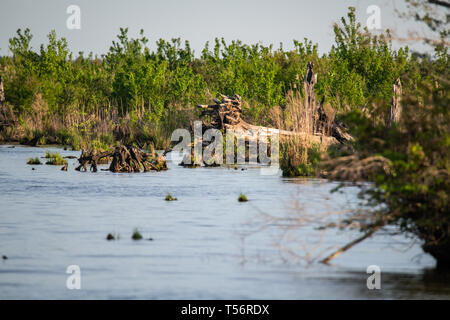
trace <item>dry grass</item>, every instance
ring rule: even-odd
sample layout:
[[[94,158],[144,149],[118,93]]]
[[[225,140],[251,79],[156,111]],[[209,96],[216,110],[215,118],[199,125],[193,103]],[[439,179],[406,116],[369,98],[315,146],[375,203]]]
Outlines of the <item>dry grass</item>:
[[[288,91],[286,98],[286,106],[284,120],[284,129],[289,131],[302,132],[310,134],[313,134],[314,130],[315,111],[306,104],[305,103],[304,99],[299,91]]]
[[[314,176],[318,175],[318,165],[321,154],[326,151],[328,146],[326,144],[313,141],[314,134],[321,133],[319,134],[330,135],[332,123],[334,118],[334,112],[330,105],[324,106],[324,111],[327,115],[327,123],[321,123],[318,125],[320,118],[319,112],[303,97],[300,91],[296,90],[294,91],[289,91],[286,98],[286,107],[284,111],[281,108],[273,110],[272,114],[279,129],[302,133],[307,133],[303,135],[284,137],[280,140],[280,166],[285,176]],[[319,127],[321,132],[317,132]]]
[[[99,106],[89,112],[85,112],[83,106],[67,108],[67,111],[55,112],[49,109],[48,105],[41,95],[36,93],[29,112],[23,112],[21,119],[1,132],[1,139],[8,141],[20,141],[27,144],[59,144],[72,146],[74,150],[95,148],[99,143],[104,147],[114,145],[115,140],[125,144],[134,142],[144,148],[149,145],[154,145],[158,148],[164,149],[170,145],[170,137],[173,130],[177,128],[188,128],[190,123],[196,118],[194,107],[186,107],[175,104],[165,109],[161,119],[156,119],[150,116],[151,112],[148,108],[138,108],[131,112],[127,112],[123,115],[119,115],[117,108],[113,108],[109,105]]]
[[[301,136],[297,137],[292,137],[284,139],[280,142],[280,167],[282,170],[284,176],[292,177],[293,176],[315,176],[319,175],[318,165],[321,158],[321,154],[326,151],[326,145],[322,144],[317,144],[312,141],[309,136]]]

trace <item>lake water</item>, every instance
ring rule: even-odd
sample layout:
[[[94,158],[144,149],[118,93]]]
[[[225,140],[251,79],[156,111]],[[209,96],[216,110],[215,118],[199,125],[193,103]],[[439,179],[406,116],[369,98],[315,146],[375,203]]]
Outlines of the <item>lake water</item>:
[[[357,189],[353,187],[346,188],[343,193],[329,193],[336,184],[319,180],[287,179],[277,175],[261,175],[259,168],[249,166],[245,170],[229,168],[204,168],[190,169],[177,166],[178,160],[168,161],[169,171],[127,174],[101,171],[95,173],[74,171],[76,159],[69,160],[69,172],[60,171],[61,166],[39,165],[32,166],[25,164],[30,157],[43,157],[46,150],[59,151],[63,156],[72,155],[79,156],[79,152],[67,151],[57,148],[41,148],[1,145],[0,150],[0,254],[9,258],[0,261],[0,299],[315,299],[419,299],[450,298],[450,280],[448,275],[433,270],[435,262],[429,255],[423,254],[419,244],[402,236],[393,236],[381,233],[361,243],[325,265],[316,262],[308,263],[308,254],[314,257],[320,252],[328,253],[358,236],[358,232],[328,231],[322,240],[321,232],[308,225],[288,234],[284,223],[265,220],[268,216],[280,218],[300,218],[305,215],[322,215],[327,212],[339,212],[355,205]],[[81,290],[69,290],[66,286],[68,265],[79,265],[81,272]],[[367,290],[368,265],[378,265],[381,270],[381,290]],[[135,227],[143,234],[144,240],[134,241],[130,238]],[[241,203],[237,201],[240,191],[247,195],[249,202]],[[178,201],[166,202],[164,198],[169,191]],[[119,235],[119,240],[106,241],[107,233]]]

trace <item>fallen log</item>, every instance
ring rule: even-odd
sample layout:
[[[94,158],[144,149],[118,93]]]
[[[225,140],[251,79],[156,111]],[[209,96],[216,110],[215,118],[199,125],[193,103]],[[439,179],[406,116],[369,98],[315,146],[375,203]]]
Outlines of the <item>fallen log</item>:
[[[328,145],[342,143],[353,139],[344,124],[334,118],[330,118],[325,111],[323,103],[318,103],[314,91],[314,87],[317,81],[317,75],[313,71],[313,63],[309,61],[303,83],[304,104],[305,108],[303,117],[308,118],[305,122],[306,127],[296,128],[292,131],[282,130],[267,127],[251,125],[241,118],[242,110],[242,98],[237,94],[230,96],[220,94],[222,100],[213,99],[215,104],[207,105],[196,105],[202,109],[201,118],[210,117],[210,122],[202,122],[202,131],[212,128],[220,130],[232,130],[237,137],[244,137],[248,140],[256,139],[257,140],[267,141],[267,137],[277,132],[280,138],[304,137],[315,143],[324,143]]]
[[[201,117],[210,116],[212,120],[208,123],[203,120],[202,127],[202,131],[212,128],[221,130],[232,131],[237,138],[242,138],[248,141],[254,140],[266,142],[269,137],[278,134],[280,139],[296,137],[303,138],[307,138],[315,143],[323,143],[327,145],[338,144],[339,140],[332,136],[328,136],[318,132],[314,133],[310,133],[301,131],[290,131],[267,127],[252,125],[241,119],[242,108],[241,107],[241,97],[236,94],[233,96],[226,96],[222,95],[222,101],[214,100],[217,104],[213,105],[198,105],[198,107],[204,109],[202,112]]]

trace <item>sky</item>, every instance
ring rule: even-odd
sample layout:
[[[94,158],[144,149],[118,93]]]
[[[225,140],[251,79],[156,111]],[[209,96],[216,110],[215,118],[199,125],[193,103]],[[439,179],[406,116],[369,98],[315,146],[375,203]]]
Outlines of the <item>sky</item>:
[[[30,28],[33,35],[32,47],[37,50],[41,43],[46,43],[48,33],[52,30],[56,31],[58,37],[66,37],[72,52],[77,53],[81,51],[100,55],[106,53],[119,32],[119,27],[128,27],[130,37],[136,37],[140,29],[144,29],[150,48],[155,48],[154,42],[160,38],[167,39],[179,37],[183,40],[188,40],[198,57],[207,41],[213,42],[216,37],[224,37],[227,42],[238,39],[247,44],[260,43],[266,45],[273,44],[276,49],[282,41],[284,49],[293,49],[293,39],[302,40],[306,37],[319,45],[319,53],[325,53],[330,49],[334,41],[333,24],[346,14],[349,6],[356,7],[358,20],[365,26],[370,15],[366,11],[371,4],[380,7],[381,29],[389,28],[401,34],[412,28],[418,28],[416,23],[399,18],[395,10],[405,10],[405,0],[242,0],[73,0],[1,0],[0,13],[0,55],[9,55],[8,39],[14,36],[18,28]],[[66,12],[69,5],[77,5],[80,9],[80,29],[68,29],[66,22],[71,15]],[[375,34],[382,30],[373,30]]]

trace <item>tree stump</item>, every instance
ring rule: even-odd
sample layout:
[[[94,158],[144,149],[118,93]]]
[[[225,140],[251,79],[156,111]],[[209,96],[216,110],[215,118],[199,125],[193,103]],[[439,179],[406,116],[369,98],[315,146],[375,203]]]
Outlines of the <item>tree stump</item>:
[[[113,157],[108,170],[114,172],[128,173],[154,170],[157,171],[167,170],[168,168],[165,158],[166,150],[161,156],[157,156],[153,153],[145,153],[138,148],[132,145],[122,145],[116,147],[114,151],[96,152],[98,153],[92,151],[88,152],[83,151],[79,159],[78,158],[79,165],[75,170],[82,171],[87,171],[87,165],[90,164],[90,171],[97,172],[97,166],[100,160],[106,157]]]

